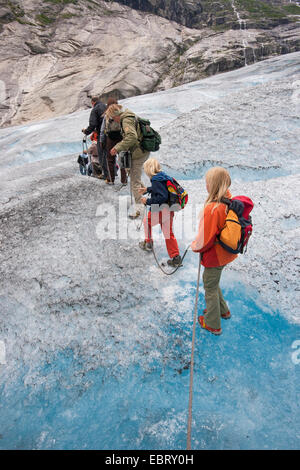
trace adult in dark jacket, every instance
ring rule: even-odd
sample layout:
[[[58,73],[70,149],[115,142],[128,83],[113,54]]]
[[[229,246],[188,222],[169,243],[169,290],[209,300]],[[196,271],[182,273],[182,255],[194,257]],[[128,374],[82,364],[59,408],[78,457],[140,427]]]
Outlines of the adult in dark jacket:
[[[105,148],[106,152],[107,159],[107,163],[109,178],[106,183],[110,184],[114,184],[116,173],[117,175],[116,166],[116,156],[110,154],[111,149],[118,143],[122,140],[121,127],[120,123],[117,123],[112,120],[106,118],[106,113],[105,114],[102,123],[100,135],[100,142],[101,148]],[[120,171],[121,175],[121,184],[127,184],[127,174],[125,169],[122,167]],[[107,101],[107,105],[106,112],[112,104],[118,104],[116,99],[113,97],[109,97]]]
[[[96,131],[98,135],[97,142],[97,147],[99,159],[102,168],[103,174],[103,178],[107,179],[108,175],[106,156],[105,152],[101,149],[100,142],[100,132],[103,118],[103,114],[106,109],[106,105],[100,101],[99,97],[92,97],[91,102],[92,106],[92,110],[90,114],[89,122],[89,126],[81,131],[85,134],[88,135],[95,131]]]
[[[173,226],[174,212],[170,210],[168,204],[169,194],[166,183],[170,178],[167,174],[162,171],[159,162],[153,158],[149,158],[144,164],[144,170],[147,176],[150,178],[152,185],[147,188],[142,188],[139,190],[140,194],[148,193],[151,197],[142,197],[141,202],[146,205],[151,207],[144,219],[145,240],[139,244],[140,248],[147,251],[151,251],[153,242],[152,239],[152,227],[159,223],[165,238],[166,246],[170,258],[168,261],[168,265],[173,266],[177,266],[181,264],[181,258],[179,252],[178,244],[173,232]]]

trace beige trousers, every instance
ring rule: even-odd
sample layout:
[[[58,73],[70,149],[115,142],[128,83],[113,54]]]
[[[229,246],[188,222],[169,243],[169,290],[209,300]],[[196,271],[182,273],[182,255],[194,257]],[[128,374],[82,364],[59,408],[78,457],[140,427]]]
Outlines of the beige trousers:
[[[143,169],[143,165],[148,158],[150,153],[145,153],[145,155],[139,158],[133,159],[132,159],[130,171],[130,185],[131,193],[132,191],[134,198],[136,206],[137,205],[141,204],[141,199],[142,195],[137,191],[142,187],[142,183],[141,178]]]

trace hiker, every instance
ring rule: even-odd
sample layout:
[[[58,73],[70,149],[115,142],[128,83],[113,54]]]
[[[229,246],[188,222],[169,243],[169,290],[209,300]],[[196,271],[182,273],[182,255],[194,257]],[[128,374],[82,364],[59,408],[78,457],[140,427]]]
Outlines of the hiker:
[[[122,106],[118,104],[112,104],[108,109],[106,113],[106,119],[111,119],[115,122],[120,123],[121,127],[122,140],[115,145],[110,151],[110,155],[114,156],[121,151],[130,151],[132,156],[130,172],[130,182],[131,190],[134,196],[135,201],[134,212],[128,216],[133,219],[134,219],[140,216],[143,206],[141,202],[141,195],[139,190],[142,186],[141,178],[143,165],[149,156],[150,152],[146,151],[143,151],[140,145],[142,138],[140,127],[137,123],[135,114],[128,110],[123,110]]]
[[[116,164],[116,156],[110,154],[110,150],[119,142],[122,140],[121,129],[120,123],[114,121],[114,120],[106,118],[106,113],[109,107],[113,104],[118,104],[116,99],[112,97],[108,97],[107,106],[103,119],[100,135],[100,142],[101,148],[105,149],[107,157],[108,173],[108,177],[106,181],[107,184],[114,184],[116,173],[117,175]],[[123,167],[121,170],[121,183],[126,186],[127,183],[127,176],[126,171]]]
[[[91,139],[92,143],[90,147],[86,150],[84,150],[84,154],[88,154],[91,156],[92,172],[92,176],[99,178],[101,177],[102,171],[99,161],[98,152],[97,142],[98,138],[97,133],[94,131],[91,135]]]
[[[103,174],[103,178],[107,178],[108,174],[107,170],[107,166],[105,152],[102,151],[100,144],[100,132],[103,118],[103,114],[106,109],[106,105],[100,101],[99,97],[96,96],[91,98],[92,109],[89,120],[89,126],[81,130],[85,135],[89,135],[94,131],[96,131],[98,135],[97,143],[98,151],[98,155]]]
[[[221,167],[213,167],[206,174],[206,188],[208,193],[203,212],[201,213],[198,233],[191,245],[193,251],[202,254],[201,263],[204,267],[203,282],[205,293],[206,308],[198,318],[201,327],[216,335],[222,334],[221,323],[221,318],[225,319],[229,319],[231,315],[219,285],[222,272],[225,266],[236,258],[237,254],[228,253],[217,241],[217,236],[224,227],[227,214],[227,205],[222,202],[222,198],[231,199],[229,188],[231,184],[231,179],[227,170]]]
[[[143,187],[138,190],[140,194],[150,193],[150,198],[142,197],[141,202],[151,208],[144,218],[144,224],[145,240],[139,243],[140,248],[146,251],[152,251],[153,242],[152,239],[152,227],[159,223],[165,238],[166,246],[170,258],[167,262],[169,266],[176,266],[181,265],[181,258],[179,251],[178,244],[173,232],[173,226],[174,212],[170,210],[168,205],[169,197],[169,193],[166,182],[171,179],[167,174],[162,171],[159,162],[154,158],[149,158],[144,164],[144,170],[153,185],[147,188]]]

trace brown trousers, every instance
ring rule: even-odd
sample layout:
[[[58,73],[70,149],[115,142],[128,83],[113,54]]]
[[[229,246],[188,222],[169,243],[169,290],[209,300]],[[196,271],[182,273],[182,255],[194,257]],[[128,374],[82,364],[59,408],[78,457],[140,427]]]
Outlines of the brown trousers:
[[[106,148],[107,154],[108,174],[108,179],[111,183],[115,181],[115,174],[116,156],[114,156],[110,155],[110,151],[116,144],[122,140],[123,139],[117,140],[113,140],[106,136]],[[127,176],[126,171],[125,169],[121,169],[121,183],[126,185],[127,181]]]
[[[103,173],[102,172],[101,166],[99,162],[93,162],[92,160],[92,165],[93,173],[95,176],[99,176]]]

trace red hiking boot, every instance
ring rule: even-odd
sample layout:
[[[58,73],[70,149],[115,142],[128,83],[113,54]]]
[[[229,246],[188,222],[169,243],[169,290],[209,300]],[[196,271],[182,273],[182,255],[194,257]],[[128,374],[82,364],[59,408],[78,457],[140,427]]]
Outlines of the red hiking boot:
[[[230,319],[231,318],[231,314],[230,311],[226,312],[225,314],[221,314],[221,317],[224,319]]]
[[[222,329],[214,329],[210,327],[205,324],[204,316],[199,316],[198,319],[200,326],[204,329],[205,329],[215,335],[221,335],[222,333]]]
[[[231,318],[231,314],[229,310],[227,313],[223,314],[221,314],[221,317],[224,319],[229,319]],[[207,312],[207,309],[204,309],[203,312],[204,316]]]

